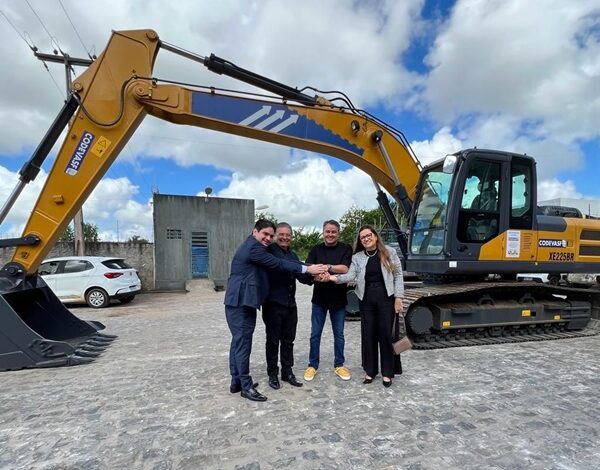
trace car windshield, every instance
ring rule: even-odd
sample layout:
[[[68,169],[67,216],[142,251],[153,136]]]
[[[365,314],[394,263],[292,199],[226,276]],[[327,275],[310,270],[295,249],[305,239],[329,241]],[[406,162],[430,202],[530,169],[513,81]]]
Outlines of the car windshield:
[[[106,260],[101,263],[106,267],[110,269],[131,269],[131,265],[130,267],[123,259],[113,259],[109,260]]]

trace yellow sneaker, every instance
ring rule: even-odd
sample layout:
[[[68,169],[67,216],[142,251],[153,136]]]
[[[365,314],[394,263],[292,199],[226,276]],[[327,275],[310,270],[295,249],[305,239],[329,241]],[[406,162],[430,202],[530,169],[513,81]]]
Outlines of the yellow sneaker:
[[[335,372],[341,379],[346,381],[351,379],[351,375],[349,370],[345,367],[344,366],[340,366],[335,368]]]
[[[314,378],[317,372],[317,370],[313,367],[308,367],[305,372],[304,375],[304,380],[308,381],[312,381]]]

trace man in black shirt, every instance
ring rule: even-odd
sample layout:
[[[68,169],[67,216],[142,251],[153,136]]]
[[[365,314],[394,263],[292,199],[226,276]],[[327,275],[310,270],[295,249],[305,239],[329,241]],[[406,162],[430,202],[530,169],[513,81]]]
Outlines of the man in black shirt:
[[[343,380],[350,380],[351,376],[349,371],[344,365],[344,329],[347,285],[324,282],[315,282],[312,299],[311,331],[310,344],[309,363],[303,377],[307,381],[313,380],[319,366],[321,337],[328,311],[330,316],[334,338],[334,368],[337,375]],[[352,257],[352,248],[348,245],[339,241],[340,233],[340,224],[334,220],[328,220],[323,223],[323,234],[324,242],[312,248],[306,260],[307,264],[315,263],[327,265],[330,274],[343,274],[348,272]]]
[[[295,298],[296,286],[296,279],[307,284],[311,283],[312,276],[305,274],[295,274],[288,271],[278,270],[268,270],[269,284],[269,293],[262,309],[266,332],[266,351],[267,371],[269,378],[269,385],[274,389],[280,389],[281,385],[278,378],[278,354],[281,350],[280,360],[281,364],[281,379],[294,386],[299,387],[304,385],[296,379],[292,369],[294,363],[293,350],[298,318]],[[294,262],[300,262],[297,256],[290,248],[292,237],[292,227],[287,223],[283,222],[276,225],[275,242],[268,247],[268,251],[277,257]]]

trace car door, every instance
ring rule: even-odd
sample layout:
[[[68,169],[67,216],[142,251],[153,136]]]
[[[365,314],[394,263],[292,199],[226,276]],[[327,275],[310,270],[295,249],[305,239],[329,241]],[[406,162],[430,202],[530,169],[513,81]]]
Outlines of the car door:
[[[55,291],[60,300],[84,301],[85,291],[89,283],[89,279],[94,270],[93,264],[86,260],[64,260],[58,275],[55,276]]]
[[[42,263],[38,269],[38,273],[54,293],[58,296],[56,292],[56,279],[58,276],[57,271],[61,261],[56,261],[47,261]]]

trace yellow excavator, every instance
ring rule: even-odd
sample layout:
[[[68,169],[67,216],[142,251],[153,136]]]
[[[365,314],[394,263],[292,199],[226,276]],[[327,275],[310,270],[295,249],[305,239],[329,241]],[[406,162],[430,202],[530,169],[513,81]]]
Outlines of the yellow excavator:
[[[417,349],[565,338],[597,334],[589,321],[598,317],[600,296],[596,291],[514,282],[516,272],[596,273],[600,271],[600,221],[538,214],[536,191],[536,163],[527,155],[474,148],[452,154],[423,168],[402,133],[363,110],[357,109],[342,92],[322,92],[309,86],[299,90],[244,69],[214,55],[203,57],[160,40],[154,30],[114,31],[105,50],[72,85],[72,93],[32,157],[21,169],[19,182],[0,212],[1,223],[25,185],[38,174],[43,161],[66,126],[68,131],[21,238],[0,240],[0,245],[16,247],[12,259],[0,272],[0,370],[71,365],[88,362],[101,353],[116,336],[100,333],[104,326],[98,322],[82,321],[65,308],[36,272],[41,262],[147,114],[179,124],[201,127],[330,155],[358,167],[372,177],[378,201],[391,227],[396,231],[406,269],[419,274],[425,287],[407,290],[405,308],[407,332]],[[198,62],[216,73],[226,75],[268,91],[269,95],[182,84],[151,76],[160,48]],[[393,196],[409,223],[409,233],[402,233],[383,189]]]

